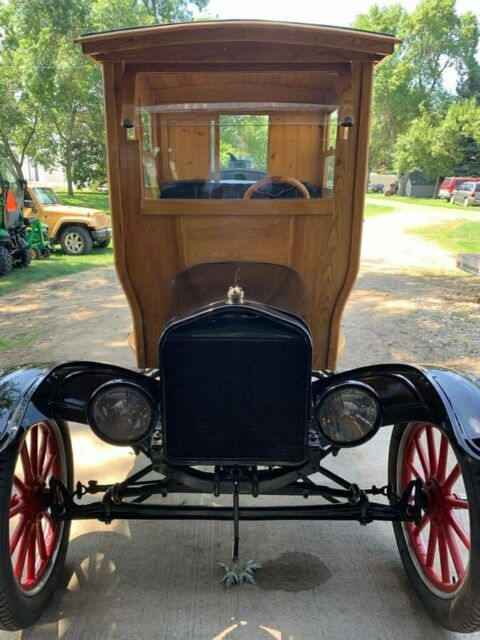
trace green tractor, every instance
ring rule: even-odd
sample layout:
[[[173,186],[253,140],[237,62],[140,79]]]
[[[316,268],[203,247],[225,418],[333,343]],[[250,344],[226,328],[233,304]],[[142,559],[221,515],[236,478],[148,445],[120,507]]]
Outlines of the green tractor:
[[[55,252],[55,245],[50,241],[48,231],[48,225],[42,223],[38,218],[32,217],[31,218],[23,217],[24,221],[28,224],[27,231],[27,240],[36,259],[48,258],[52,254]]]
[[[26,182],[15,177],[13,173],[5,164],[0,162],[0,276],[9,274],[15,266],[20,267],[25,267],[29,265],[34,254],[38,257],[47,257],[53,251],[48,239],[48,231],[38,219],[30,219],[23,216],[24,200],[24,194],[26,187]]]

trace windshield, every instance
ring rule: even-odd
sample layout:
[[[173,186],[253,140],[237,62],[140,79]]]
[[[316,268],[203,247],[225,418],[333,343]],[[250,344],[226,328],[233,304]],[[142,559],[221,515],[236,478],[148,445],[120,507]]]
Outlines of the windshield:
[[[191,200],[197,211],[207,206],[209,211],[220,200],[239,200],[235,205],[238,211],[285,210],[293,204],[295,211],[321,208],[324,200],[333,199],[336,166],[337,144],[346,139],[338,121],[339,95],[335,88],[335,74],[243,72],[236,74],[234,87],[231,75],[223,72],[177,73],[153,72],[137,74],[134,122],[128,135],[139,142],[142,159],[143,198],[157,201],[146,206],[160,208],[164,213],[184,205],[177,200]]]
[[[35,196],[39,199],[40,203],[46,205],[59,204],[60,202],[58,198],[53,189],[49,188],[35,188],[34,190]]]
[[[300,276],[292,269],[282,265],[254,262],[231,261],[233,262],[200,263],[177,273],[172,284],[170,312],[172,318],[186,316],[203,307],[219,302],[226,302],[229,286],[242,286],[246,300],[269,306],[300,317],[305,317],[305,297],[304,284]]]

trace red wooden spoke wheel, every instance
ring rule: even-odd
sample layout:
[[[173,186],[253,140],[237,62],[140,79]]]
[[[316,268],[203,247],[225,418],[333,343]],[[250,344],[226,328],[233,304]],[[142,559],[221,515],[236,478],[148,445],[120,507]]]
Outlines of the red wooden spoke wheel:
[[[389,479],[398,495],[402,493],[410,481],[420,478],[423,482],[426,501],[420,522],[394,522],[394,531],[404,567],[418,594],[432,615],[445,626],[456,631],[474,631],[480,627],[480,464],[469,457],[461,454],[444,431],[433,424],[411,423],[407,425],[397,425],[393,428],[389,457]]]
[[[29,591],[36,587],[48,571],[59,541],[61,524],[53,522],[45,502],[45,491],[52,476],[63,478],[62,467],[61,448],[55,433],[47,423],[41,422],[33,425],[21,443],[13,480],[9,514],[10,526],[10,553],[15,577],[21,589]]]
[[[57,522],[52,518],[49,505],[49,480],[55,476],[71,489],[72,482],[72,456],[68,430],[65,424],[52,421],[35,423],[12,445],[0,455],[0,627],[12,630],[25,627],[32,623],[41,615],[57,584],[65,558],[69,532],[69,523]]]
[[[437,428],[432,425],[424,425],[418,424],[409,431],[405,445],[403,466],[402,489],[406,487],[410,480],[420,477],[424,482],[424,490],[428,500],[428,505],[419,524],[407,523],[406,527],[411,548],[426,580],[436,589],[448,595],[459,589],[466,573],[471,545],[470,536],[469,510],[459,464],[446,436]],[[459,509],[466,512],[466,517],[461,518],[458,513]]]

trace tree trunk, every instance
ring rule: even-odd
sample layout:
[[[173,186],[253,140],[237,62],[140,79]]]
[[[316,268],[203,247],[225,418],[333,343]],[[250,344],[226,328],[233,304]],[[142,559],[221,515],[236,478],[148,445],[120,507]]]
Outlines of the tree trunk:
[[[18,160],[11,146],[8,141],[2,140],[3,144],[3,148],[6,152],[8,158],[13,166],[17,178],[24,180],[24,176],[22,167],[22,163]]]
[[[397,195],[400,196],[405,196],[406,194],[406,189],[408,178],[408,174],[404,173],[400,174],[398,174],[398,190]]]
[[[65,156],[65,169],[67,181],[67,190],[69,195],[72,196],[73,194],[73,173],[72,168],[73,170],[72,164],[73,166],[72,154],[70,144],[68,144],[66,149]]]
[[[17,178],[24,180],[24,177],[22,165],[16,158],[12,157],[12,163],[14,164],[15,172],[17,176]]]
[[[439,197],[438,196],[440,185],[440,176],[437,176],[436,179],[434,188],[434,192],[432,197],[435,199]]]

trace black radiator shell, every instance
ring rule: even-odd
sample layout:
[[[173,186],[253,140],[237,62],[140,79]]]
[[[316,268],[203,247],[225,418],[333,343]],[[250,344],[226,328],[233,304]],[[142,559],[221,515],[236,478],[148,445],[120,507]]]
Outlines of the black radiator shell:
[[[291,465],[300,463],[307,457],[308,431],[311,409],[310,386],[312,347],[310,334],[306,325],[300,318],[254,303],[240,304],[216,304],[187,318],[173,320],[164,330],[160,343],[160,367],[162,382],[162,414],[164,455],[171,464],[201,465]]]

